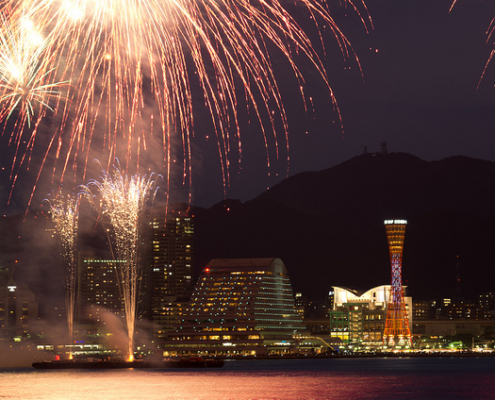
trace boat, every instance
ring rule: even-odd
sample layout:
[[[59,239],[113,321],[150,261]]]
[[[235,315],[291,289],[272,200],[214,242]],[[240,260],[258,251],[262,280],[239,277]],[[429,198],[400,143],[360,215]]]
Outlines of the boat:
[[[134,360],[136,361],[114,360],[59,360],[35,362],[31,365],[36,369],[53,370],[76,369],[114,369],[137,368],[153,368],[158,369],[181,368],[219,368],[224,366],[224,359],[194,357],[189,358],[185,358],[169,359],[158,361]]]

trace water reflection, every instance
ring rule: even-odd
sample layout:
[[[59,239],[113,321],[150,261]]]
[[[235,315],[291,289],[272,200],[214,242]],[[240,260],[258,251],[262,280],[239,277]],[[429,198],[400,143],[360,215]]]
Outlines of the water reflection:
[[[65,371],[5,370],[0,373],[0,398],[53,400],[70,399],[135,399],[214,400],[281,399],[288,400],[333,399],[337,400],[352,399],[388,400],[403,399],[437,400],[494,399],[495,358],[471,359],[360,359],[247,361],[227,362],[222,370],[117,370],[95,371]]]

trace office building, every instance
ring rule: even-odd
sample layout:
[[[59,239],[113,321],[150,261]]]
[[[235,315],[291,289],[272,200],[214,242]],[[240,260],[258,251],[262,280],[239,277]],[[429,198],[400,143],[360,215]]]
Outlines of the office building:
[[[417,300],[413,302],[412,309],[412,318],[414,321],[419,320],[426,320],[435,318],[436,306],[436,302],[429,300]]]
[[[78,323],[90,323],[98,325],[107,325],[110,317],[109,312],[123,319],[124,317],[124,308],[123,301],[121,297],[115,267],[122,260],[114,260],[110,257],[106,258],[99,257],[88,253],[79,253],[78,269],[76,313]]]
[[[165,332],[176,326],[179,318],[183,311],[183,307],[189,299],[194,285],[193,273],[194,253],[194,225],[193,216],[187,211],[172,211],[166,216],[155,214],[150,219],[148,229],[144,236],[143,273],[143,282],[140,300],[140,317],[153,321],[153,337],[158,338],[163,338]]]
[[[490,291],[492,292],[487,292],[483,293],[478,296],[478,319],[495,319],[495,291]]]
[[[12,276],[6,275],[0,278],[0,339],[11,339],[15,337],[27,337],[38,320],[38,304],[35,300],[34,293],[24,285],[17,285]]]

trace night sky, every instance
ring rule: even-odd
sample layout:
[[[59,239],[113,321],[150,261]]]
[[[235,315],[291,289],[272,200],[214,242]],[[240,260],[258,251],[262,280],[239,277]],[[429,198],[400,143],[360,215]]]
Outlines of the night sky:
[[[426,160],[438,160],[449,156],[460,155],[495,161],[495,88],[495,61],[477,88],[483,69],[492,49],[492,41],[487,42],[486,30],[495,13],[495,2],[479,0],[459,0],[453,11],[448,13],[452,0],[367,0],[367,4],[374,26],[368,35],[354,12],[338,6],[339,0],[329,0],[335,20],[350,40],[360,61],[364,77],[353,59],[344,60],[329,35],[325,63],[341,112],[344,127],[342,132],[337,114],[333,111],[329,95],[315,71],[302,61],[300,65],[306,76],[308,94],[314,97],[314,112],[304,113],[294,80],[289,77],[287,66],[274,60],[274,67],[279,78],[290,125],[290,175],[305,171],[326,169],[362,153],[366,145],[368,152],[380,151],[380,141],[386,140],[389,152],[407,152]],[[237,170],[234,159],[231,185],[225,197],[249,200],[287,176],[285,141],[280,139],[280,160],[275,159],[275,145],[270,141],[268,151],[271,158],[271,168],[267,168],[267,158],[262,136],[258,128],[241,119],[243,150],[242,168]],[[193,165],[192,204],[207,207],[225,198],[215,139],[205,140],[210,125],[196,122],[197,133],[193,143]],[[11,205],[5,205],[10,187],[7,171],[0,171],[1,188],[0,209],[1,214],[14,214],[25,210],[28,195],[20,183]],[[49,185],[42,185],[32,205],[39,204],[49,190]],[[172,199],[185,200],[179,195],[188,189],[180,190],[181,180],[177,179]],[[7,138],[2,137],[2,167],[8,169],[4,155]]]
[[[367,35],[353,13],[336,9],[335,18],[352,43],[361,62],[364,78],[364,83],[354,62],[342,62],[337,51],[329,53],[326,61],[332,85],[342,113],[344,132],[343,136],[326,94],[315,89],[315,115],[306,117],[301,109],[291,109],[290,156],[290,175],[305,171],[326,169],[362,153],[366,145],[369,152],[380,151],[380,141],[386,140],[389,152],[407,152],[426,160],[436,160],[455,155],[461,155],[488,160],[495,160],[495,88],[495,62],[489,69],[478,90],[478,83],[492,47],[486,43],[486,30],[495,12],[495,3],[486,1],[460,0],[449,14],[451,0],[368,0],[367,4],[374,24],[374,30]],[[233,185],[227,196],[247,201],[285,177],[285,163],[281,162],[277,171],[279,175],[268,178],[264,151],[256,136],[251,136],[249,141],[245,140],[244,168],[239,179]],[[221,186],[214,192],[208,179],[208,187],[200,185],[193,202],[207,206],[221,199]],[[313,90],[322,85],[313,81]]]
[[[459,155],[495,161],[495,62],[488,70],[478,89],[478,83],[492,47],[487,41],[486,30],[495,12],[495,2],[468,0],[460,1],[449,14],[451,0],[368,0],[367,4],[375,27],[368,35],[354,13],[335,8],[335,18],[353,45],[362,66],[364,81],[354,60],[343,61],[336,49],[328,53],[326,63],[332,86],[341,110],[344,128],[343,135],[336,115],[332,111],[328,93],[321,90],[321,82],[316,79],[308,82],[315,105],[315,114],[305,115],[296,98],[286,106],[290,119],[290,175],[305,171],[326,169],[362,153],[366,145],[368,152],[379,152],[382,139],[387,142],[389,152],[407,152],[426,160],[438,160],[450,156]],[[231,186],[226,197],[249,200],[286,177],[285,159],[273,164],[269,178],[261,135],[249,131],[244,137],[243,169]],[[223,193],[215,154],[209,158],[203,152],[203,168],[197,168],[193,188],[193,204],[208,206],[222,200]]]

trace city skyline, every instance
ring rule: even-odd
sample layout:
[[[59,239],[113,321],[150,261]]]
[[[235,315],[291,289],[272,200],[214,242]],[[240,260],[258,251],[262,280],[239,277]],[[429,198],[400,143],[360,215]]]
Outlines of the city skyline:
[[[495,1],[477,0],[99,0],[23,0],[2,2],[0,9],[0,258],[0,376],[2,395],[20,399],[86,397],[150,399],[227,399],[404,398],[411,394],[423,400],[492,398],[495,351],[495,272],[492,247],[495,242],[495,59]],[[225,368],[203,372],[177,368]]]
[[[193,268],[200,268],[214,258],[281,256],[296,279],[296,290],[308,293],[311,284],[316,297],[324,296],[326,282],[333,285],[348,285],[352,276],[358,287],[388,283],[386,242],[381,231],[382,219],[390,216],[411,218],[411,240],[406,244],[404,278],[416,298],[429,298],[440,288],[444,296],[453,296],[459,289],[456,276],[460,272],[462,292],[469,297],[479,288],[483,291],[490,290],[491,264],[492,211],[493,195],[486,183],[495,177],[495,164],[461,157],[428,163],[406,154],[385,155],[364,154],[330,170],[294,177],[256,201],[243,204],[230,200],[210,209],[193,209],[197,226],[195,243],[196,259]],[[53,259],[58,254],[50,251],[49,241],[54,242],[53,232],[45,231],[50,224],[44,211],[2,219],[2,231],[11,233],[2,244],[3,262],[8,267],[16,260],[25,282],[43,287],[44,296],[58,294],[61,286]],[[80,234],[85,245],[99,251],[106,247],[103,230],[95,229],[96,216],[84,213]],[[348,182],[361,182],[349,191]],[[350,253],[346,250],[350,243],[357,247]],[[324,185],[328,189],[322,193],[318,185]],[[162,204],[154,209],[165,212]],[[307,274],[307,264],[314,265]],[[432,278],[423,280],[424,273]],[[361,271],[356,277],[352,270]],[[365,271],[375,271],[371,276]],[[53,279],[41,280],[52,275]]]
[[[469,347],[468,339],[482,347],[493,346],[491,335],[495,328],[495,291],[479,292],[474,300],[468,300],[460,293],[454,298],[448,298],[438,291],[436,300],[422,301],[412,296],[404,297],[400,274],[406,220],[384,220],[390,255],[392,285],[385,285],[363,292],[352,288],[352,279],[344,289],[332,285],[328,297],[320,301],[306,301],[305,293],[294,296],[288,269],[279,258],[214,259],[201,271],[190,299],[185,295],[192,282],[192,268],[194,224],[189,214],[171,213],[166,226],[155,216],[144,222],[150,232],[144,236],[140,284],[141,295],[137,301],[142,312],[136,321],[136,339],[131,356],[180,356],[254,356],[318,354],[327,355],[338,347],[343,351],[362,351],[366,349],[408,349],[413,347],[417,350]],[[85,253],[91,246],[79,253],[78,296],[74,341],[54,346],[53,342],[66,342],[62,305],[58,305],[59,314],[58,322],[37,311],[46,307],[24,283],[17,285],[9,271],[5,271],[0,278],[0,333],[5,341],[26,341],[28,347],[35,342],[38,349],[52,352],[62,358],[112,354],[121,357],[127,354],[126,334],[121,319],[123,308],[117,284],[116,265],[124,260],[101,259]],[[397,331],[398,341],[390,340],[388,331],[400,321],[408,321],[407,332]],[[236,331],[254,330],[254,320],[259,333],[248,332],[248,342],[243,342]],[[304,264],[293,272],[309,271],[310,264]],[[48,236],[53,228],[40,224]],[[305,310],[302,316],[299,311],[301,304]],[[378,156],[374,159],[389,158],[385,155]],[[326,279],[327,290],[332,281]],[[462,319],[462,330],[457,322]],[[393,310],[400,310],[399,316]]]

